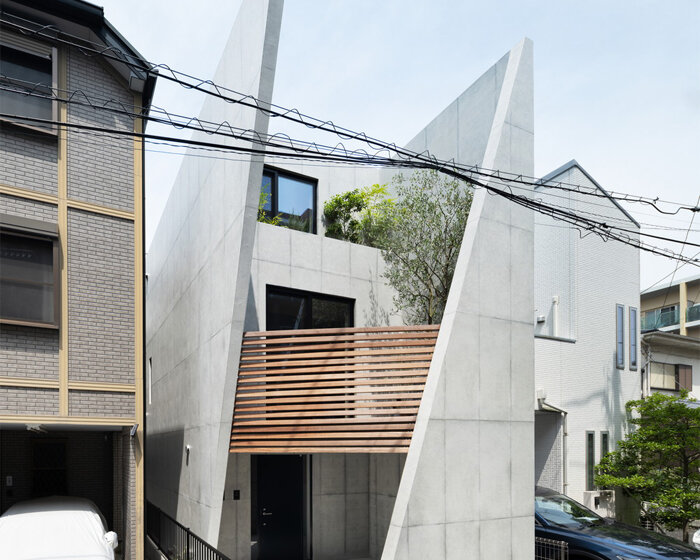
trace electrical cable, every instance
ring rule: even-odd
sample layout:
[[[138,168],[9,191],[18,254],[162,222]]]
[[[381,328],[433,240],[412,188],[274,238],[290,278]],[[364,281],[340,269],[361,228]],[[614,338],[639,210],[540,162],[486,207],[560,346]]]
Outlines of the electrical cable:
[[[539,179],[520,174],[509,173],[472,166],[459,166],[453,161],[441,162],[427,151],[419,153],[383,141],[369,136],[363,132],[358,132],[336,125],[330,120],[322,120],[302,113],[296,109],[290,109],[260,100],[253,96],[242,93],[215,83],[211,80],[204,80],[176,70],[164,64],[154,64],[138,58],[136,63],[128,58],[136,58],[114,47],[108,47],[76,37],[62,31],[51,25],[45,25],[18,17],[13,18],[35,26],[35,30],[9,20],[0,18],[0,22],[12,28],[23,35],[33,35],[47,38],[77,48],[87,56],[100,56],[144,70],[144,65],[150,66],[150,71],[162,78],[177,83],[187,89],[192,89],[218,98],[230,103],[239,104],[262,112],[271,117],[279,117],[300,124],[310,128],[332,133],[343,139],[361,141],[375,149],[388,150],[403,158],[428,162],[486,178],[504,180],[531,185],[542,184]],[[664,201],[658,198],[650,198],[618,193],[611,191],[606,194],[595,192],[588,192],[592,196],[611,198],[622,201],[645,204],[650,206],[660,213],[672,216],[683,210],[699,213],[700,207]],[[570,190],[564,182],[548,182],[547,187],[563,190]],[[678,205],[675,211],[666,211],[656,205],[660,202]],[[574,185],[574,191],[580,192],[581,185]],[[60,37],[69,37],[81,42],[73,41]],[[158,72],[162,70],[170,74]],[[209,90],[205,86],[213,88]]]

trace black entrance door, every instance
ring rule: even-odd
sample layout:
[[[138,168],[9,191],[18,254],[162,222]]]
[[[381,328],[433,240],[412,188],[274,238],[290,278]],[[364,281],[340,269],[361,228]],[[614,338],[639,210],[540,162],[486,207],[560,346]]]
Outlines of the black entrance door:
[[[258,455],[257,460],[257,515],[258,537],[258,560],[303,560],[303,472],[303,457],[298,455]]]

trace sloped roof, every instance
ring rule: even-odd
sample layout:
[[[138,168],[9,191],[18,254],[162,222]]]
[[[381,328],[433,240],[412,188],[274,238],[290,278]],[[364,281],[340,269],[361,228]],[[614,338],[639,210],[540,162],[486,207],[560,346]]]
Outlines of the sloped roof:
[[[541,178],[538,183],[545,187],[547,182],[554,181],[556,177],[574,168],[576,168],[584,174],[588,180],[592,183],[637,227],[641,227],[639,223],[634,219],[624,207],[620,204],[574,159],[563,165]]]

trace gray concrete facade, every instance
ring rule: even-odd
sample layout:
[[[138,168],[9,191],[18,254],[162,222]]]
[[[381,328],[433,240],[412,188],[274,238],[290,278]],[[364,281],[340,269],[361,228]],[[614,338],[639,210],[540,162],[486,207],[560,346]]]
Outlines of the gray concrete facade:
[[[531,559],[533,551],[534,366],[532,314],[533,290],[533,214],[479,188],[475,194],[436,347],[381,559],[458,558]],[[489,132],[481,136],[481,166],[529,175],[533,174],[533,113],[532,42],[524,39],[488,73],[493,78],[480,79],[428,127],[424,136],[439,122],[461,123],[460,105],[477,111],[484,102],[484,113],[493,115]],[[457,156],[459,143],[479,141],[457,123],[457,130],[446,139],[441,157]],[[423,143],[420,135],[412,145]]]
[[[323,237],[319,210],[316,235],[255,222],[264,164],[310,177],[318,182],[318,209],[331,194],[388,180],[387,171],[320,167],[265,158],[234,162],[186,157],[148,254],[149,278],[147,356],[152,359],[152,402],[148,407],[148,498],[235,560],[251,558],[251,455],[228,453],[242,332],[266,329],[266,287],[279,286],[354,299],[356,326],[401,324],[401,316],[392,312],[392,290],[384,284],[382,255],[377,250]],[[524,558],[532,540],[534,396],[532,309],[532,214],[479,190],[476,195],[409,455],[310,455],[310,500],[313,513],[310,530],[314,558],[328,560],[343,558]],[[525,39],[467,90],[410,143],[408,148],[467,163],[532,175],[533,166],[532,43]],[[267,101],[271,98],[282,2],[244,0],[214,81]],[[267,133],[268,117],[239,107],[207,101],[202,116]]]

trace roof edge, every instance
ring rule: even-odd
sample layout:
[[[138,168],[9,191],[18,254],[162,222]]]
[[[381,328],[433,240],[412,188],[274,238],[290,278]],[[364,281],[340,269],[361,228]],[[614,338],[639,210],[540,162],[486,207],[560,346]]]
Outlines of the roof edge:
[[[546,186],[545,183],[551,181],[556,177],[571,169],[576,168],[584,174],[588,180],[589,180],[637,227],[641,229],[641,226],[621,204],[616,200],[578,163],[576,159],[572,159],[558,168],[544,176],[536,183],[539,185]]]

